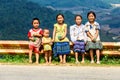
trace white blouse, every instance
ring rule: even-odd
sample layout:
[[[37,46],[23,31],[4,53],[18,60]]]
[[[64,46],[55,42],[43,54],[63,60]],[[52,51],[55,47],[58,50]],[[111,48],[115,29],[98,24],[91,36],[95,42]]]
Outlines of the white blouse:
[[[100,30],[100,26],[99,23],[95,22],[94,23],[92,26],[88,21],[85,25],[85,32],[88,32],[88,30],[93,37],[94,37],[96,33],[96,30]],[[96,41],[100,41],[100,37],[98,33],[98,36],[96,40]],[[92,40],[88,37],[87,36],[87,41],[91,41]]]
[[[78,26],[75,24],[71,26],[70,27],[70,37],[72,42],[76,41],[77,40],[84,40],[86,43],[87,37],[85,31],[85,27],[82,23],[80,26]]]

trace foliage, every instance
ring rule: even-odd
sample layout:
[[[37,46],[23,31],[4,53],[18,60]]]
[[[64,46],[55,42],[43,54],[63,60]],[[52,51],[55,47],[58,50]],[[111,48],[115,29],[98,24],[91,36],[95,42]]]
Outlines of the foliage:
[[[21,54],[17,55],[15,54],[13,55],[8,54],[6,55],[0,55],[0,63],[6,63],[21,64],[28,64],[28,55],[22,55],[24,54],[19,55]],[[120,64],[120,58],[119,60],[120,56],[113,56],[103,55],[105,56],[101,56],[101,65],[105,65],[103,64],[110,65],[116,65]],[[71,56],[67,56],[67,63],[72,64],[74,65],[75,63],[75,57],[70,55]],[[52,59],[52,63],[58,65],[59,65],[59,58],[57,57],[53,57]],[[87,56],[85,58],[85,63],[82,65],[90,65],[90,58],[91,57]],[[40,64],[41,64],[45,63],[44,56],[45,55],[40,55],[40,60],[39,58]],[[35,57],[33,54],[32,60],[33,58],[33,62],[35,62]],[[79,56],[79,61],[81,61],[81,56]],[[95,65],[94,63],[93,65]]]
[[[120,58],[119,60],[120,57],[118,56],[114,56],[114,57],[106,55],[103,57],[102,58],[101,63],[104,64],[120,64]]]
[[[28,56],[26,55],[18,55],[14,54],[12,55],[6,54],[8,55],[0,55],[0,62],[13,63],[27,63],[28,61]]]

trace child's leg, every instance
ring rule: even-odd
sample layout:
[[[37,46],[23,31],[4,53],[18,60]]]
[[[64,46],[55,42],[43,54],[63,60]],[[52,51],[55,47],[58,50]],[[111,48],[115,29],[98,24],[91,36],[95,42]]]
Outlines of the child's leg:
[[[63,63],[62,55],[59,55],[60,63]]]
[[[36,64],[40,63],[39,62],[39,53],[35,53],[36,59]]]
[[[36,60],[36,64],[40,63],[39,62],[39,47],[37,47],[33,50],[35,50],[34,53],[35,51]]]
[[[66,54],[64,54],[63,57],[63,63],[66,63]]]
[[[97,62],[99,65],[100,61],[99,63],[100,59],[100,50],[96,50]]]
[[[90,49],[90,51],[91,63],[94,63],[93,51],[93,50]]]
[[[75,52],[75,56],[76,62],[77,64],[79,62],[78,58],[78,54],[79,53]]]
[[[48,53],[50,52],[46,51],[44,52],[45,54],[45,62],[48,63]]]
[[[82,60],[81,63],[84,63],[84,58],[85,54],[83,52],[82,56]]]
[[[32,63],[32,50],[29,50],[29,63]]]
[[[49,57],[49,63],[51,63],[52,57],[52,51],[49,51],[49,55],[48,53]]]

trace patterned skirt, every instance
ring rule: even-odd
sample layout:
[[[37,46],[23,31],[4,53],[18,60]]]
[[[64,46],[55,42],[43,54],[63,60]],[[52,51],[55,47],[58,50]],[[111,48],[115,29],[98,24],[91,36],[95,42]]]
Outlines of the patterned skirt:
[[[60,55],[69,54],[70,52],[70,47],[69,42],[55,42],[53,48],[54,57],[55,56]]]
[[[86,50],[87,51],[91,49],[97,49],[101,50],[103,47],[102,43],[99,41],[94,42],[88,41],[85,48]]]
[[[78,40],[74,42],[74,47],[73,45],[74,52],[83,53],[85,52],[85,42],[82,40]]]

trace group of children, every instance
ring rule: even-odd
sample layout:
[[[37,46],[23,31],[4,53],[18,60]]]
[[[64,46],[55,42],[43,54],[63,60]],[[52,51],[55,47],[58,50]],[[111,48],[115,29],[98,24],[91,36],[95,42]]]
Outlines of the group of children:
[[[34,18],[32,22],[33,28],[29,30],[28,35],[29,41],[30,39],[29,46],[29,63],[32,63],[32,52],[34,51],[36,58],[36,62],[38,65],[39,61],[39,48],[40,48],[42,44],[43,46],[45,56],[45,60],[47,64],[49,63],[50,65],[52,58],[52,50],[54,54],[54,56],[59,56],[60,62],[61,63],[66,63],[66,55],[69,54],[70,54],[70,50],[69,39],[66,37],[67,33],[67,24],[64,23],[64,16],[63,14],[59,14],[56,17],[56,21],[58,22],[54,24],[53,37],[54,38],[50,38],[49,35],[49,30],[47,29],[41,30],[43,29],[39,28],[40,22],[38,18]],[[100,27],[99,23],[98,23],[94,20],[96,19],[96,15],[93,11],[89,11],[87,15],[88,21],[84,26],[82,23],[82,16],[80,15],[76,15],[75,18],[75,24],[71,26],[70,27],[70,37],[73,44],[73,50],[75,54],[76,65],[78,63],[79,63],[78,57],[79,53],[82,55],[82,59],[81,63],[85,63],[84,62],[85,51],[90,51],[91,63],[94,63],[93,49],[94,50],[96,50],[97,62],[95,63],[99,64],[100,64],[100,50],[102,49],[102,45],[100,39],[99,33]],[[53,44],[53,49],[52,47]]]

